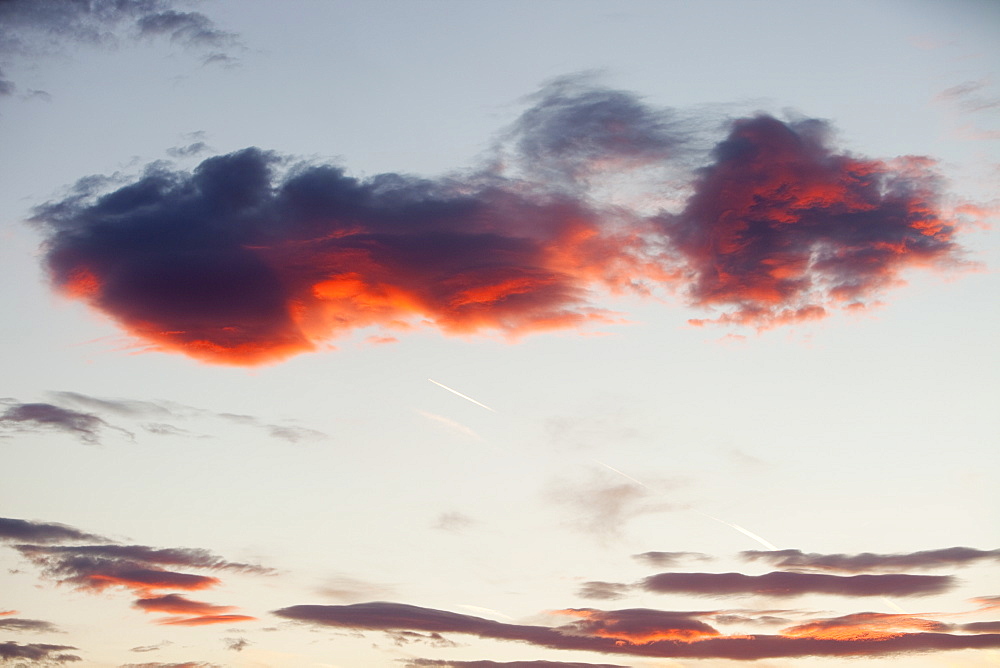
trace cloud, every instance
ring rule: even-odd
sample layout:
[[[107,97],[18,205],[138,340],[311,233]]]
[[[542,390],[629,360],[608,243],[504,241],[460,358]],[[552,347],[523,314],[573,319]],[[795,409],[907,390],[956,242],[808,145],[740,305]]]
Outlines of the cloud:
[[[1000,549],[992,550],[982,550],[965,547],[946,548],[909,553],[887,554],[864,553],[858,554],[827,554],[807,553],[793,549],[770,551],[745,551],[740,554],[749,561],[764,561],[779,568],[802,569],[842,572],[888,571],[922,569],[930,569],[953,566],[960,566],[983,561],[1000,561]]]
[[[214,664],[205,662],[193,662],[171,663],[149,662],[137,663],[121,664],[118,668],[222,668],[218,664]]]
[[[584,583],[577,592],[579,596],[590,599],[609,600],[624,598],[631,588],[628,584],[599,581],[590,581]]]
[[[440,514],[431,526],[435,529],[455,533],[462,533],[467,529],[475,525],[476,520],[463,513],[456,511],[448,511]]]
[[[300,426],[272,424],[253,416],[221,413],[167,401],[147,401],[127,399],[95,397],[76,392],[64,391],[57,391],[47,393],[59,402],[96,411],[109,413],[134,419],[146,417],[154,417],[159,419],[184,420],[202,417],[222,419],[260,429],[273,438],[294,442],[329,437],[324,432]],[[163,435],[186,435],[191,433],[168,422],[143,423],[142,428],[151,433]]]
[[[440,666],[448,668],[630,668],[619,664],[600,664],[575,662],[539,661],[525,661],[499,662],[487,660],[458,661],[446,660],[417,659],[407,660],[407,667]]]
[[[57,633],[61,632],[57,626],[47,621],[21,618],[8,617],[0,618],[0,631],[23,631]]]
[[[970,633],[985,633],[1000,634],[1000,621],[987,621],[983,622],[974,622],[961,625],[961,630]]]
[[[76,0],[4,0],[0,5],[0,62],[8,63],[22,56],[38,56],[61,48],[68,42],[112,45],[124,38],[134,39],[164,37],[185,47],[201,50],[239,47],[236,35],[219,29],[208,17],[200,13],[177,11],[174,0],[90,0],[83,2]],[[17,86],[0,72],[0,95],[11,95]]]
[[[602,538],[620,535],[629,520],[642,515],[676,510],[679,506],[663,500],[663,496],[652,492],[649,488],[628,482],[608,483],[599,479],[585,484],[561,485],[554,487],[548,494],[553,501],[570,509],[574,516],[571,522],[573,527]]]
[[[176,594],[166,594],[168,595],[141,598],[133,602],[133,606],[146,612],[165,613],[172,616],[158,621],[159,624],[168,625],[198,626],[254,620],[255,618],[244,615],[228,614],[235,606],[221,606],[192,600]]]
[[[533,103],[504,134],[502,143],[507,145],[513,165],[537,181],[556,183],[564,187],[587,183],[591,176],[614,171],[629,171],[652,165],[671,164],[691,152],[693,127],[672,110],[655,108],[646,104],[634,93],[595,86],[590,75],[572,75],[557,78],[527,100]]]
[[[136,20],[136,25],[141,36],[168,36],[172,41],[191,46],[221,46],[231,42],[234,36],[217,28],[213,22],[204,15],[196,12],[180,12],[173,10],[143,13]]]
[[[202,548],[157,548],[141,545],[104,544],[62,545],[16,543],[9,546],[42,571],[43,576],[60,584],[68,584],[85,591],[98,592],[121,587],[139,595],[133,606],[146,612],[162,613],[172,616],[159,620],[160,624],[193,626],[248,621],[254,617],[230,613],[235,606],[221,606],[189,599],[176,593],[158,594],[164,590],[199,591],[221,585],[221,579],[215,575],[185,572],[191,570],[258,575],[271,575],[274,570],[255,564],[229,561]],[[75,541],[96,537],[62,525],[34,523],[17,520],[0,519],[0,536],[9,539],[29,539],[35,535],[44,541]]]
[[[0,540],[21,541],[44,544],[51,543],[81,541],[106,541],[103,537],[88,533],[66,525],[55,523],[43,523],[11,518],[0,518]]]
[[[721,635],[718,631],[709,625],[695,618],[696,613],[670,612],[643,608],[608,611],[586,608],[561,610],[556,613],[579,618],[572,623],[559,627],[560,632],[572,635],[594,636],[638,644],[647,644],[651,642],[663,640],[689,642]]]
[[[993,109],[1000,107],[1000,99],[996,98],[986,97],[981,94],[988,86],[988,81],[968,81],[948,88],[934,97],[935,101],[942,101],[957,104],[962,111],[969,113]]]
[[[205,549],[197,548],[156,548],[140,545],[94,545],[72,546],[49,546],[19,545],[15,548],[28,556],[37,556],[41,558],[86,557],[161,565],[165,565],[214,570],[226,570],[234,572],[257,574],[272,574],[274,570],[254,564],[227,561]]]
[[[646,578],[639,584],[644,590],[662,593],[680,593],[704,596],[760,595],[779,597],[791,597],[814,593],[856,597],[863,596],[921,596],[940,593],[951,588],[956,580],[951,576],[930,576],[899,574],[839,576],[835,575],[787,572],[773,572],[761,575],[746,575],[739,573],[661,573]]]
[[[6,661],[10,660],[17,661],[38,662],[42,664],[58,664],[81,661],[80,657],[72,654],[60,653],[64,650],[76,650],[76,647],[63,645],[41,644],[22,644],[11,641],[0,642],[0,660]]]
[[[817,620],[783,629],[780,634],[790,637],[802,637],[841,640],[881,640],[897,636],[900,632],[909,631],[945,632],[951,629],[950,625],[938,621],[900,614],[869,613],[852,614],[834,618]]]
[[[941,183],[928,158],[906,157],[887,162],[838,153],[830,148],[828,123],[814,119],[786,122],[764,115],[734,121],[728,138],[715,146],[714,163],[704,168],[694,183],[694,192],[681,213],[662,216],[663,229],[688,275],[687,295],[696,306],[729,308],[715,322],[755,325],[759,328],[824,317],[830,308],[866,306],[880,291],[901,281],[901,272],[912,267],[954,266],[960,261],[954,226],[939,210]]]
[[[500,142],[495,163],[433,180],[388,172],[359,180],[337,166],[299,162],[256,147],[208,158],[192,171],[177,171],[153,162],[140,176],[108,193],[108,179],[85,177],[66,198],[37,207],[33,219],[47,235],[45,263],[55,289],[102,312],[151,349],[180,353],[205,362],[235,365],[267,364],[320,348],[331,339],[374,326],[385,337],[417,327],[433,327],[448,335],[492,335],[514,340],[529,333],[615,322],[618,316],[597,301],[609,293],[681,293],[696,307],[724,311],[713,321],[761,328],[825,316],[834,308],[864,308],[911,267],[957,267],[962,263],[954,225],[938,207],[943,185],[928,158],[909,157],[882,162],[835,151],[827,123],[817,120],[783,121],[764,115],[729,122],[729,135],[705,158],[702,122],[649,106],[634,94],[563,80],[544,87]],[[682,174],[684,178],[654,181],[637,199],[679,205],[679,209],[645,215],[643,207],[602,201],[590,184],[599,173],[621,176],[653,167]]]
[[[142,653],[159,650],[166,646],[173,644],[169,641],[164,641],[156,645],[138,646],[130,649],[129,651],[133,652]]]
[[[252,643],[242,637],[240,638],[227,638],[223,639],[227,649],[233,651],[240,652]]]
[[[166,625],[191,626],[202,626],[218,624],[229,624],[256,620],[252,616],[232,614],[221,614],[217,615],[204,615],[186,618],[168,618],[158,621],[159,624]]]
[[[551,649],[664,658],[721,658],[741,660],[814,656],[882,656],[953,649],[1000,648],[1000,634],[963,635],[930,632],[900,633],[876,640],[852,640],[776,635],[721,635],[718,631],[694,618],[697,613],[679,613],[642,609],[614,611],[580,610],[562,611],[580,618],[569,624],[557,627],[511,624],[446,611],[388,602],[374,602],[343,606],[299,605],[273,611],[280,617],[318,626],[365,631],[410,631],[463,634],[487,639],[528,643],[533,646]]]
[[[0,428],[20,432],[31,431],[38,428],[51,429],[64,432],[75,436],[87,443],[97,443],[103,429],[114,429],[131,438],[132,434],[123,429],[114,427],[96,415],[72,410],[47,403],[21,403],[5,398],[0,403],[6,404],[7,408],[0,416]]]
[[[176,615],[202,615],[223,613],[232,610],[234,606],[220,606],[191,600],[176,594],[169,594],[161,596],[137,599],[132,605],[146,612],[158,612]]]
[[[692,559],[701,561],[710,560],[711,556],[700,553],[690,552],[673,552],[652,551],[634,555],[633,558],[645,564],[657,567],[662,567],[675,566],[684,561]]]
[[[598,234],[593,217],[580,203],[557,197],[534,197],[487,185],[436,183],[388,173],[361,182],[330,166],[300,166],[274,184],[278,156],[253,148],[206,160],[192,174],[172,173],[154,165],[140,181],[90,202],[79,196],[41,208],[36,218],[51,231],[47,260],[54,282],[63,293],[87,301],[148,342],[214,363],[259,364],[310,350],[329,337],[367,326],[404,327],[413,321],[428,322],[451,334],[465,334],[489,330],[513,335],[533,330],[581,324],[600,316],[585,304],[584,288],[572,275],[613,269],[603,259],[616,239]]]
[[[344,575],[338,575],[326,579],[323,586],[316,590],[322,595],[338,601],[355,602],[393,593],[393,587],[383,584],[367,581]]]

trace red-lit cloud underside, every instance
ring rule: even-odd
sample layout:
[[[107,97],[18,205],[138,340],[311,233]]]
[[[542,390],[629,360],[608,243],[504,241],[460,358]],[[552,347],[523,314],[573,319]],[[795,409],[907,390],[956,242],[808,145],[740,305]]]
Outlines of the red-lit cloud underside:
[[[675,613],[644,609],[609,611],[586,609],[563,610],[559,613],[578,618],[573,622],[557,627],[511,624],[450,612],[395,603],[379,602],[350,605],[299,605],[275,611],[279,617],[324,626],[359,630],[402,631],[466,634],[488,639],[525,642],[543,648],[667,658],[721,658],[741,660],[815,656],[872,656],[957,649],[1000,648],[1000,633],[964,634],[939,632],[946,625],[914,617],[868,613],[798,625],[773,635],[725,635],[696,618],[698,613]]]
[[[825,316],[832,308],[863,309],[910,268],[956,266],[962,254],[954,239],[957,223],[941,211],[941,183],[928,159],[869,160],[832,151],[821,121],[782,122],[767,115],[737,120],[705,166],[692,173],[681,212],[644,215],[621,206],[603,207],[587,196],[588,179],[601,169],[670,164],[681,144],[655,123],[638,124],[635,99],[600,91],[579,91],[562,102],[577,113],[553,112],[542,103],[516,123],[521,161],[544,165],[516,180],[495,171],[434,182],[388,173],[361,181],[332,166],[301,166],[277,177],[278,157],[254,148],[206,160],[190,174],[151,167],[140,180],[101,197],[83,184],[72,198],[40,207],[35,218],[48,229],[47,264],[57,289],[102,311],[146,343],[212,363],[246,365],[269,363],[309,350],[338,335],[369,327],[389,331],[429,325],[449,334],[499,333],[507,337],[610,320],[611,314],[591,303],[595,292],[677,292],[695,306],[722,311],[715,320],[763,328]],[[551,139],[567,134],[587,151]],[[599,118],[622,116],[618,123],[587,121],[587,113]]]

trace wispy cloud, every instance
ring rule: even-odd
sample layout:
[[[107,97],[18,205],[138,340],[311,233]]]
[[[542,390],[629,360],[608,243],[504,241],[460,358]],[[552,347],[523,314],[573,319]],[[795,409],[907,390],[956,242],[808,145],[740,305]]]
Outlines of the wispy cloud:
[[[131,438],[132,434],[126,430],[113,426],[96,415],[65,408],[49,403],[22,403],[9,399],[2,399],[0,403],[7,407],[0,416],[0,428],[6,431],[27,432],[43,429],[59,431],[70,434],[87,443],[96,444],[104,430],[113,429]]]
[[[56,391],[48,393],[53,402],[20,402],[11,398],[0,399],[0,405],[7,407],[0,415],[0,430],[23,433],[41,430],[56,430],[72,435],[87,443],[98,444],[107,431],[119,432],[132,441],[135,433],[114,423],[123,419],[139,422],[138,427],[151,434],[174,436],[197,436],[197,434],[181,427],[175,423],[206,417],[244,425],[261,430],[270,437],[294,443],[329,438],[324,432],[291,423],[279,424],[268,422],[254,416],[215,412],[167,401],[151,401],[96,397],[76,392]]]
[[[645,564],[657,567],[664,567],[675,566],[685,561],[692,560],[696,560],[700,561],[711,560],[710,556],[702,553],[678,551],[673,552],[655,551],[649,551],[639,554],[633,555],[633,559]]]
[[[7,64],[23,56],[35,57],[64,47],[67,42],[112,45],[124,39],[166,38],[182,47],[208,53],[207,61],[217,55],[233,62],[232,50],[240,47],[237,35],[219,28],[208,16],[198,12],[179,11],[175,0],[89,0],[85,2],[74,0],[4,0],[0,5],[0,64]],[[18,87],[0,71],[0,95],[12,95]]]

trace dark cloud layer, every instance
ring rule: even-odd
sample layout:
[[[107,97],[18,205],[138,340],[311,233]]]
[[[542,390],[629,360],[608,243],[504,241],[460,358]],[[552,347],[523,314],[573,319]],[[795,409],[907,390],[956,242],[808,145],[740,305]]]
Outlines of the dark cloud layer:
[[[26,631],[42,633],[56,633],[60,632],[59,628],[54,624],[43,620],[39,620],[9,617],[4,617],[0,619],[0,631]]]
[[[909,553],[887,554],[864,553],[858,554],[827,554],[807,553],[793,549],[770,551],[745,551],[741,553],[743,557],[751,561],[764,561],[774,566],[790,569],[806,569],[841,572],[889,571],[900,570],[927,569],[965,565],[980,562],[1000,562],[1000,550],[983,550],[965,547],[946,548]]]
[[[236,36],[220,29],[206,16],[198,12],[177,11],[175,0],[1,0],[0,5],[0,63],[9,62],[22,55],[37,55],[63,47],[68,43],[112,44],[121,38],[165,37],[176,43],[205,53],[205,62],[211,62],[221,56],[230,59],[222,50],[236,46]],[[11,95],[18,87],[0,71],[0,95]]]
[[[940,593],[952,587],[955,581],[952,576],[933,576],[898,574],[839,576],[835,575],[788,572],[772,572],[761,575],[747,575],[739,573],[661,573],[644,579],[639,586],[649,591],[664,593],[679,593],[703,596],[758,595],[781,597],[790,597],[808,594],[826,594],[855,597],[864,596],[920,596]]]
[[[502,141],[509,158],[475,172],[432,180],[391,173],[360,180],[332,165],[298,164],[256,147],[207,159],[191,172],[172,171],[158,162],[133,182],[106,193],[103,178],[83,178],[67,198],[38,207],[34,220],[47,232],[46,263],[56,289],[105,313],[146,344],[213,363],[245,365],[268,363],[313,349],[329,339],[371,326],[390,331],[430,325],[448,334],[498,334],[510,337],[556,328],[575,328],[611,317],[595,300],[603,292],[680,292],[696,306],[724,311],[717,320],[762,328],[826,314],[832,308],[861,308],[910,267],[957,265],[960,255],[951,224],[940,211],[941,184],[927,159],[870,160],[835,151],[826,124],[816,120],[785,122],[765,115],[732,121],[727,137],[708,155],[691,144],[696,122],[648,106],[634,94],[561,81],[544,88]],[[653,184],[645,199],[686,201],[679,211],[649,216],[622,205],[602,205],[588,190],[601,175],[640,172],[651,165],[685,171],[687,184]],[[708,163],[691,172],[697,154]]]
[[[168,589],[199,590],[213,587],[221,583],[218,577],[171,570],[165,566],[193,569],[226,570],[245,573],[264,574],[270,571],[259,566],[226,561],[204,549],[186,548],[159,549],[138,545],[45,546],[24,544],[13,546],[20,554],[42,569],[45,575],[60,582],[71,584],[84,589],[101,590],[111,587],[123,587],[140,592]]]
[[[42,664],[60,664],[81,661],[79,656],[65,653],[64,650],[76,650],[76,647],[65,645],[43,644],[36,643],[22,644],[11,641],[0,642],[0,660],[17,662],[17,665],[22,665],[25,661]]]
[[[690,613],[674,613],[651,610],[604,611],[584,610],[562,612],[581,616],[577,622],[559,627],[511,624],[450,612],[395,603],[377,602],[342,606],[302,605],[277,610],[274,614],[287,619],[334,628],[361,630],[402,630],[473,635],[481,638],[522,642],[543,648],[666,658],[722,658],[742,660],[814,656],[880,656],[954,649],[1000,648],[1000,634],[965,635],[921,632],[914,633],[900,632],[876,640],[864,639],[846,640],[807,636],[757,635],[725,636],[692,618]],[[685,630],[693,634],[688,640],[670,639],[638,639],[667,637]],[[641,628],[646,634],[629,639],[635,628]]]
[[[217,575],[185,572],[189,570],[257,575],[272,575],[274,571],[259,565],[229,561],[202,548],[157,548],[141,545],[118,544],[64,525],[29,522],[23,520],[0,518],[0,539],[8,540],[9,546],[39,569],[44,577],[85,591],[98,592],[121,587],[140,596],[133,606],[143,611],[170,615],[156,621],[161,624],[191,626],[232,623],[254,620],[250,616],[232,613],[234,606],[212,604],[190,599],[175,593],[159,593],[165,590],[195,591],[209,589],[222,583]],[[0,629],[6,624],[12,628],[18,623],[27,631],[30,626],[42,631],[45,623],[32,620],[0,619]],[[94,539],[106,541],[102,544],[50,544],[55,543],[74,543]]]
[[[407,661],[406,666],[412,668],[427,666],[440,666],[448,668],[629,668],[618,664],[601,664],[574,662],[538,661],[525,661],[499,662],[486,660],[459,661],[424,659],[416,659]]]
[[[64,542],[100,541],[107,540],[99,536],[81,531],[75,528],[63,524],[34,522],[20,519],[0,517],[0,540],[18,541],[44,544]]]

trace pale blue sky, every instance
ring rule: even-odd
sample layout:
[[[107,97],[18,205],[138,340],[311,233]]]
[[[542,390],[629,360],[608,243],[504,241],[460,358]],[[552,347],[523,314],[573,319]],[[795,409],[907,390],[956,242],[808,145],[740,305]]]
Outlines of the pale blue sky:
[[[452,337],[428,326],[378,346],[365,341],[374,328],[330,341],[334,347],[258,368],[211,366],[174,353],[145,352],[107,317],[51,292],[41,263],[43,235],[25,220],[85,175],[116,175],[124,185],[156,159],[190,170],[203,159],[251,146],[341,167],[356,177],[395,172],[427,177],[465,173],[485,164],[498,137],[532,103],[526,98],[555,77],[592,72],[594,85],[633,92],[654,108],[671,107],[719,142],[729,119],[755,113],[826,119],[836,128],[836,150],[878,160],[918,154],[939,160],[946,209],[968,202],[995,209],[1000,201],[1000,10],[988,2],[562,2],[390,2],[207,0],[192,7],[237,37],[224,49],[233,62],[201,64],[217,48],[133,38],[120,26],[115,45],[62,40],[35,53],[0,52],[0,68],[18,89],[0,100],[0,254],[4,397],[93,413],[109,423],[94,444],[48,428],[3,432],[0,516],[67,525],[128,544],[194,548],[276,569],[278,575],[222,574],[223,586],[184,596],[237,608],[256,621],[199,627],[169,626],[130,606],[131,592],[112,588],[98,595],[57,585],[11,548],[0,552],[5,581],[0,609],[57,624],[66,634],[0,634],[0,642],[69,644],[88,667],[193,661],[229,666],[402,666],[412,659],[575,662],[655,667],[732,665],[722,660],[660,659],[546,648],[445,633],[458,647],[395,643],[384,634],[296,624],[271,614],[292,605],[388,601],[524,624],[558,624],[545,611],[568,608],[692,610],[824,610],[823,618],[862,612],[967,612],[972,598],[1000,595],[995,561],[925,573],[959,576],[961,583],[943,595],[917,598],[704,598],[633,591],[623,600],[591,600],[577,594],[584,581],[633,583],[657,571],[632,558],[648,550],[703,553],[715,561],[688,561],[673,570],[761,574],[770,567],[738,558],[761,544],[709,516],[743,527],[781,548],[821,554],[895,554],[962,546],[991,551],[1000,546],[997,493],[997,232],[971,225],[956,237],[981,269],[948,274],[914,270],[880,296],[882,308],[757,333],[748,327],[689,327],[687,320],[710,315],[665,290],[651,297],[600,295],[595,301],[628,322],[532,335],[514,343],[486,336]],[[1000,662],[998,649],[907,655],[907,665],[973,668]],[[131,415],[109,412],[52,392],[153,403]],[[840,666],[846,659],[774,658],[754,666]],[[428,382],[430,377],[496,409],[487,411]],[[172,157],[168,151],[200,142],[209,148],[193,157]],[[226,649],[225,638],[248,640],[240,652]],[[143,429],[149,423],[170,424],[171,434]]]

